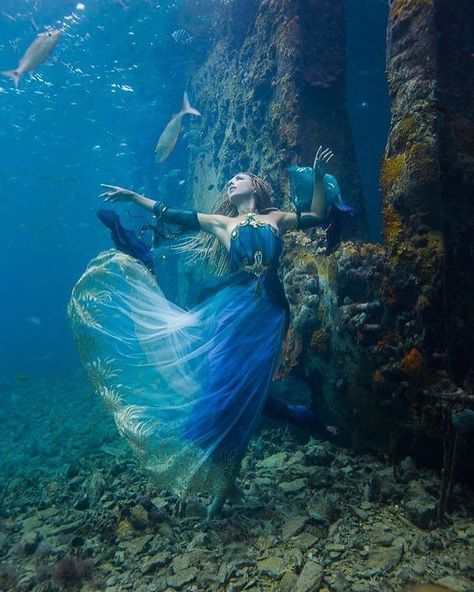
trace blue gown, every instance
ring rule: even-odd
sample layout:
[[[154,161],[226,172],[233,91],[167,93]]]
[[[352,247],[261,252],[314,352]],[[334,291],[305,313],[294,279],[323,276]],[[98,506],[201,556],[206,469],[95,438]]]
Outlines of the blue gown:
[[[204,300],[189,310],[177,306],[165,297],[152,273],[133,257],[116,250],[102,252],[91,262],[73,290],[68,311],[79,353],[90,380],[113,416],[120,434],[135,450],[160,487],[183,497],[192,492],[205,491],[221,495],[232,487],[250,438],[259,419],[268,394],[268,389],[278,365],[282,342],[288,325],[289,309],[277,271],[283,240],[276,228],[249,215],[232,231],[229,254],[231,269],[228,274],[210,283],[208,293]]]

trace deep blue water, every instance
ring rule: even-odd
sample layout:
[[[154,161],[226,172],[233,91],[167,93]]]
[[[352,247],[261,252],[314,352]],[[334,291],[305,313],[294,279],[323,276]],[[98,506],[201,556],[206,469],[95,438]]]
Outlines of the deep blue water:
[[[184,27],[175,10],[179,2],[115,0],[85,0],[81,3],[64,0],[0,0],[0,70],[12,69],[37,34],[49,27],[59,27],[65,31],[50,59],[39,67],[33,75],[25,74],[18,92],[10,79],[0,78],[0,141],[2,146],[0,204],[0,229],[3,245],[0,254],[2,285],[0,300],[2,335],[0,377],[12,379],[32,379],[38,375],[66,375],[79,366],[66,316],[66,308],[71,289],[88,262],[98,251],[111,246],[107,233],[96,219],[101,182],[131,187],[154,197],[165,195],[175,181],[165,178],[168,171],[185,168],[187,159],[186,143],[182,139],[168,161],[159,169],[154,163],[154,145],[171,114],[179,110],[188,73],[211,40],[210,14],[188,14],[186,23],[194,23],[200,36],[191,43],[176,43],[171,33]],[[388,104],[383,73],[384,51],[385,2],[374,0],[373,6],[361,0],[348,1],[348,110],[354,125],[355,142],[367,203],[374,216],[371,221],[372,239],[378,241],[380,201],[378,193],[378,171],[386,134]],[[173,185],[173,199],[179,201],[183,186]],[[198,96],[190,99],[199,108]]]

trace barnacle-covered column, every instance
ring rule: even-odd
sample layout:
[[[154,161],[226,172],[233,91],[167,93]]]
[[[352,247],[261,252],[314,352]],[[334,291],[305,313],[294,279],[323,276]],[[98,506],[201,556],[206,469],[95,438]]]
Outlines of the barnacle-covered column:
[[[474,278],[472,271],[474,264],[474,203],[472,199],[472,186],[474,171],[473,119],[474,109],[472,98],[474,83],[472,60],[474,45],[472,33],[474,22],[468,1],[430,0],[394,0],[391,5],[388,28],[387,63],[388,80],[392,103],[392,121],[381,173],[384,236],[393,264],[408,276],[413,273],[418,284],[413,305],[425,336],[423,347],[439,361],[445,355],[446,365],[457,380],[462,381],[472,363],[474,312],[469,303],[474,290]]]
[[[392,99],[392,121],[381,173],[381,184],[383,199],[383,226],[384,238],[394,266],[400,266],[420,283],[420,289],[412,291],[417,297],[412,303],[418,314],[423,316],[424,324],[431,335],[429,342],[442,344],[443,323],[433,323],[435,316],[442,311],[441,303],[445,264],[441,204],[438,132],[436,40],[437,32],[433,0],[395,0],[390,7],[387,41],[387,69],[389,88]]]
[[[331,172],[337,175],[346,201],[358,207],[360,214],[351,225],[342,227],[342,237],[367,236],[367,226],[353,148],[351,132],[345,108],[345,1],[341,0],[240,0],[219,9],[214,32],[215,37],[211,51],[191,79],[192,95],[203,115],[202,120],[191,122],[202,130],[208,151],[191,157],[192,193],[197,207],[210,207],[226,180],[240,170],[249,170],[269,177],[276,190],[276,205],[288,206],[288,166],[294,164],[311,165],[319,143],[331,147],[336,156],[331,162]],[[349,224],[353,221],[350,216],[345,218]]]
[[[445,0],[395,0],[391,3],[387,40],[387,72],[392,101],[392,122],[381,172],[385,246],[345,242],[327,258],[318,256],[318,244],[310,234],[306,245],[290,238],[284,263],[288,268],[285,285],[293,312],[293,334],[284,351],[287,372],[296,367],[300,376],[303,370],[312,387],[315,408],[326,423],[338,426],[354,446],[369,446],[399,454],[432,454],[444,433],[449,436],[453,403],[471,400],[473,387],[473,307],[468,304],[474,292],[473,266],[474,204],[471,197],[473,174],[472,54],[472,17],[466,2],[452,3]]]

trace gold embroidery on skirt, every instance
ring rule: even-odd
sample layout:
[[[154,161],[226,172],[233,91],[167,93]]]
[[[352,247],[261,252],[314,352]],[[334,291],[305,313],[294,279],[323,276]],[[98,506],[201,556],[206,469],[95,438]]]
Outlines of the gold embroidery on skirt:
[[[273,265],[263,263],[263,255],[261,251],[257,250],[253,256],[253,263],[249,264],[247,258],[244,258],[241,265],[239,269],[251,273],[257,277],[257,281],[255,285],[255,293],[256,297],[260,297],[263,291],[262,288],[262,277],[264,273],[271,269],[273,269]]]

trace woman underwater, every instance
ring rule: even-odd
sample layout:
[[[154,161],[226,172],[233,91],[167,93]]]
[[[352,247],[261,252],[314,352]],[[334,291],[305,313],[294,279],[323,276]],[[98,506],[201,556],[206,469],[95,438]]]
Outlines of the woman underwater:
[[[208,518],[216,517],[226,500],[239,497],[239,489],[235,483],[248,443],[266,403],[270,384],[278,365],[282,343],[289,323],[289,308],[277,270],[285,231],[319,225],[326,219],[327,205],[323,187],[324,165],[332,156],[331,152],[320,148],[316,156],[313,198],[309,212],[285,212],[271,206],[271,190],[267,183],[252,173],[239,173],[229,181],[210,214],[172,209],[162,203],[117,186],[105,185],[106,191],[100,196],[107,202],[132,202],[153,213],[158,220],[200,232],[184,245],[198,257],[206,257],[215,263],[218,274],[206,298],[188,311],[165,298],[152,273],[135,256],[111,249],[93,259],[73,290],[68,310],[76,341],[86,372],[113,416],[119,432],[135,450],[160,487],[167,488],[182,498],[190,492],[209,491],[215,496],[208,509]]]

